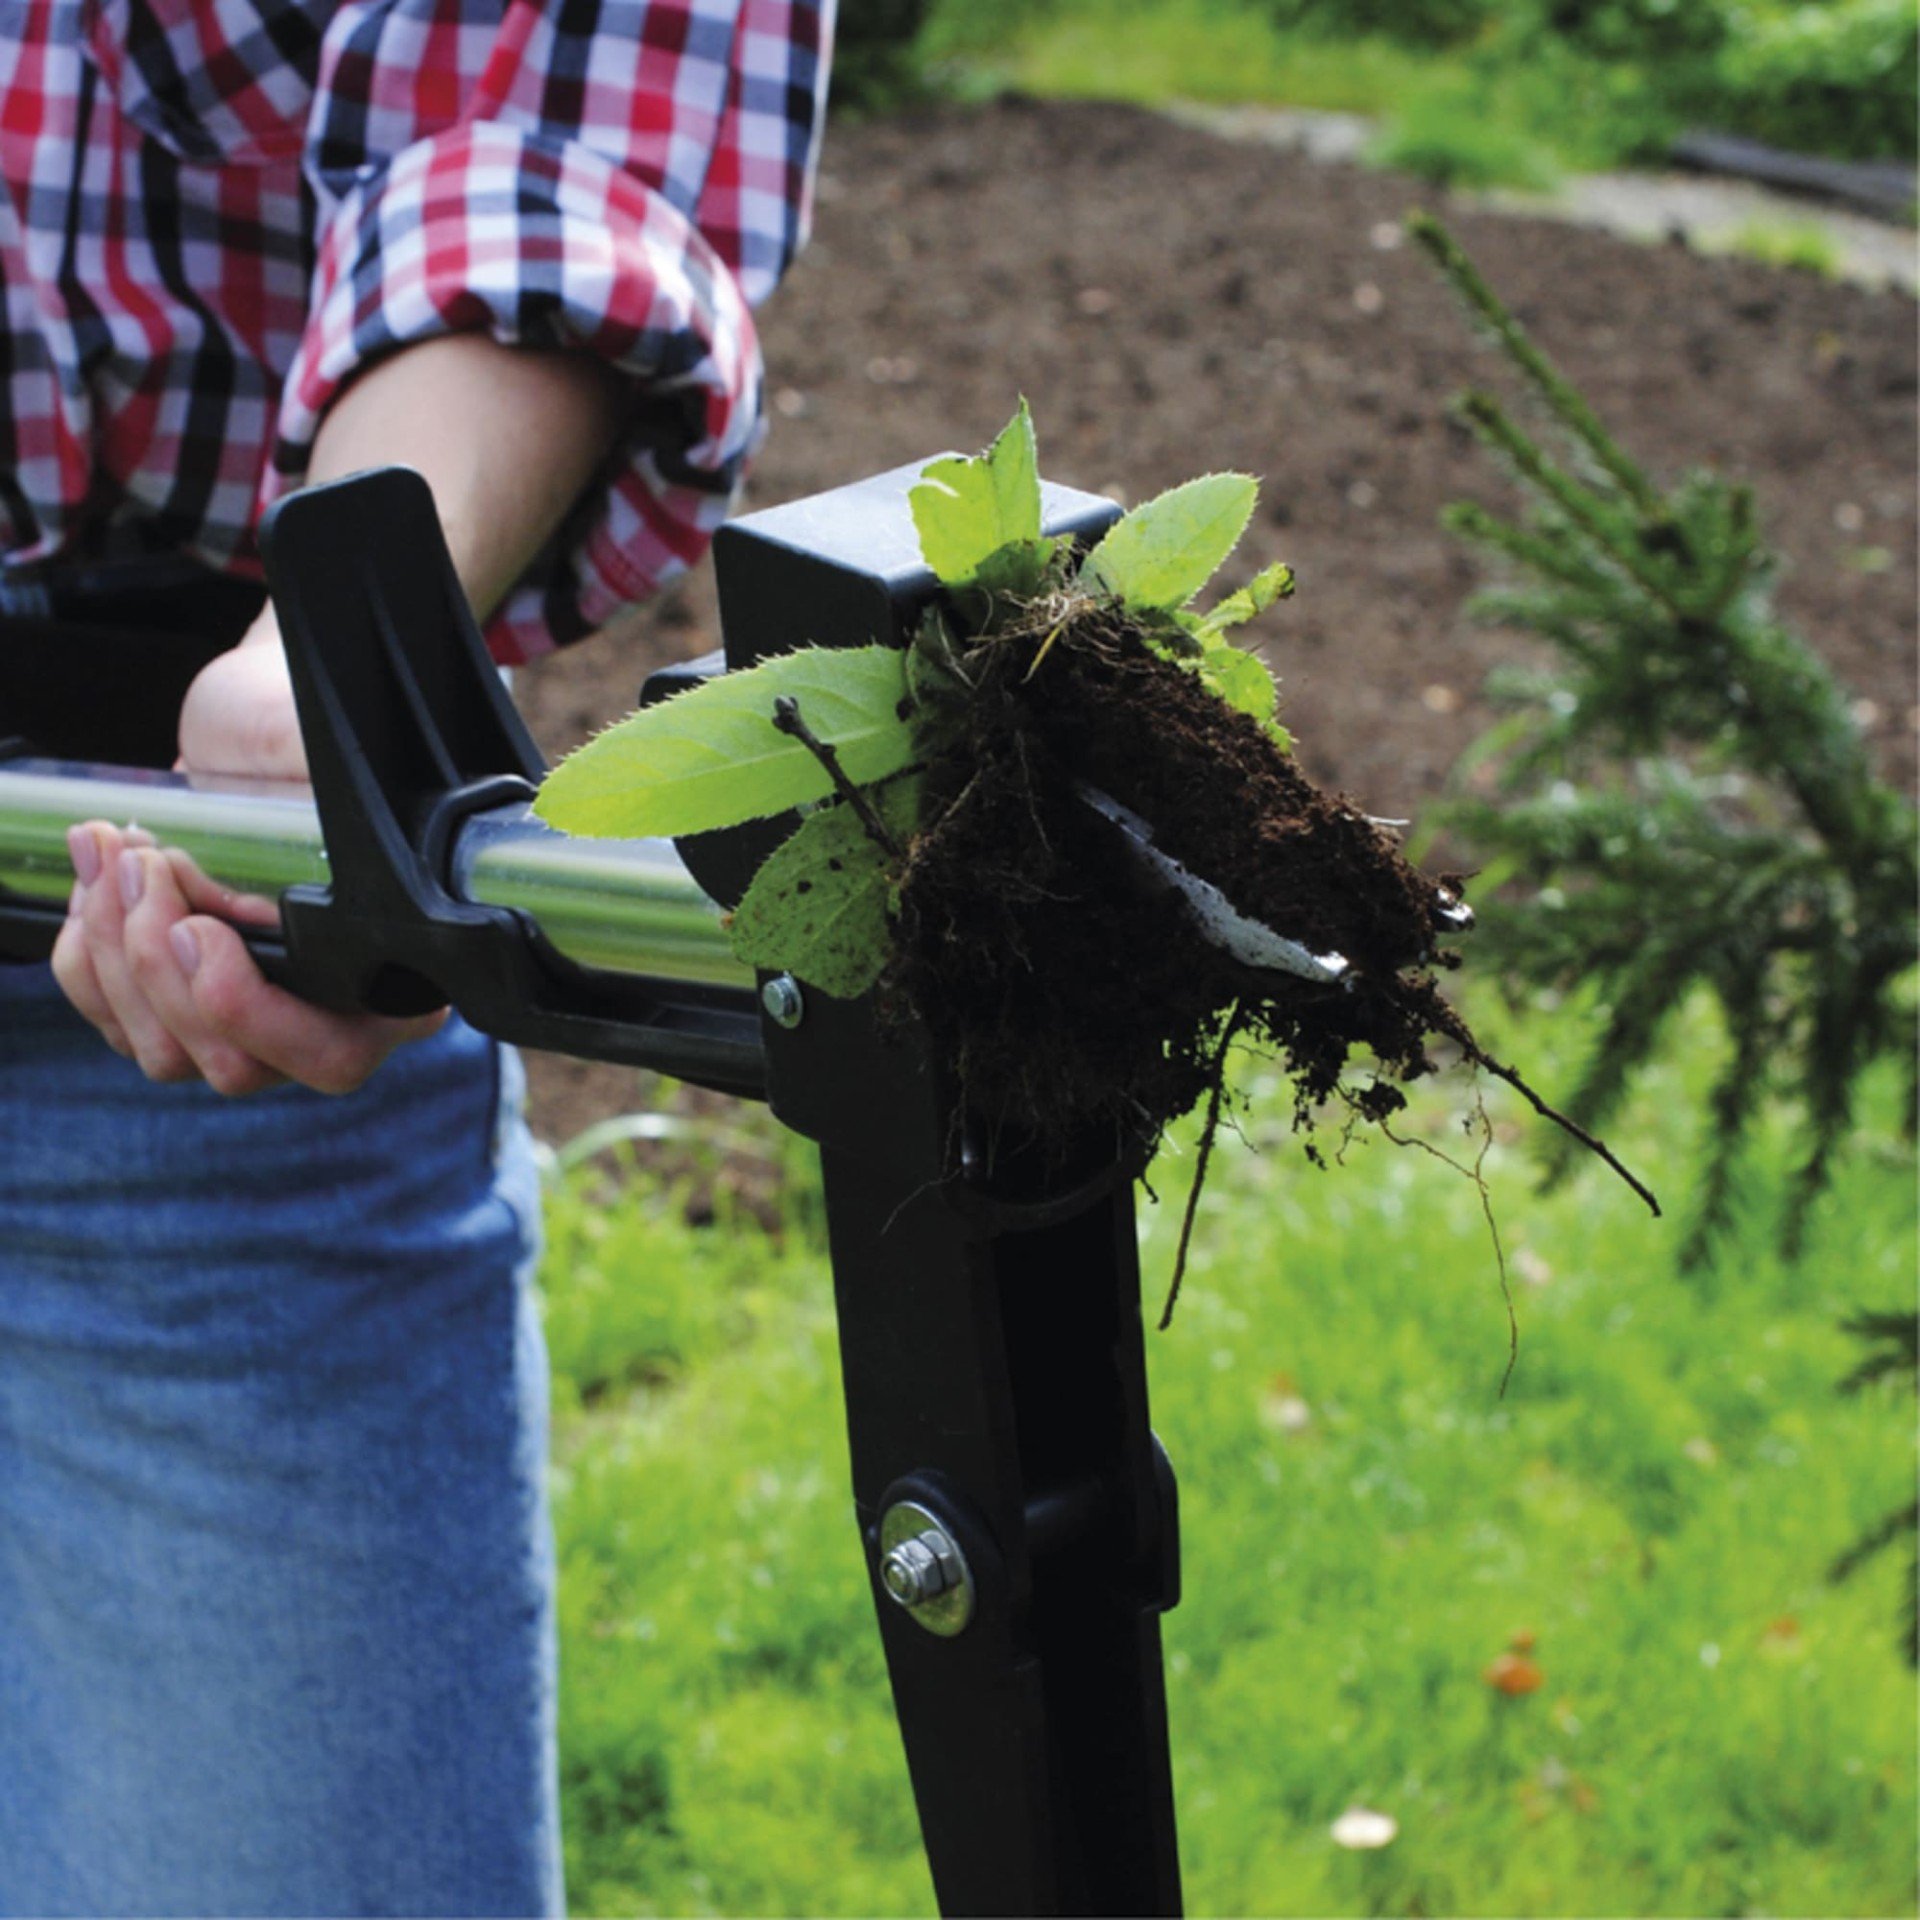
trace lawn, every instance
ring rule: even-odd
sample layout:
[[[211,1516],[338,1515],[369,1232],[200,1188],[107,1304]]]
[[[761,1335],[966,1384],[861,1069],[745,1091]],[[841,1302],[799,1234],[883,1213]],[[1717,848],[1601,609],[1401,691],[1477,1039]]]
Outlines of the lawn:
[[[1534,1191],[1517,1104],[1490,1090],[1492,1179],[1520,1327],[1519,1367],[1503,1400],[1507,1315],[1476,1193],[1427,1155],[1370,1144],[1323,1173],[1304,1164],[1261,1063],[1247,1062],[1249,1152],[1223,1152],[1179,1316],[1150,1346],[1156,1423],[1181,1473],[1187,1598],[1168,1622],[1169,1686],[1189,1904],[1195,1913],[1896,1914],[1915,1910],[1914,1684],[1893,1646],[1900,1574],[1885,1558],[1839,1589],[1823,1578],[1830,1558],[1912,1486],[1912,1407],[1832,1391],[1857,1354],[1834,1324],[1852,1307],[1910,1299],[1916,1260],[1911,1152],[1892,1138],[1890,1092],[1844,1163],[1799,1267],[1772,1252],[1769,1205],[1793,1141],[1777,1116],[1751,1169],[1752,1213],[1706,1271],[1676,1272],[1677,1227],[1654,1223],[1598,1168],[1547,1198]],[[570,1896],[576,1912],[869,1913],[931,1910],[848,1503],[829,1287],[805,1151],[746,1118],[785,1195],[777,1232],[742,1217],[692,1227],[677,1192],[583,1168],[554,1190],[546,1289],[554,1361],[564,1669],[562,1727]],[[1661,1188],[1683,1195],[1693,1110],[1718,1046],[1703,1016],[1644,1086],[1614,1144]],[[1568,1010],[1507,1021],[1498,1043],[1553,1085],[1583,1020]],[[1165,1280],[1190,1153],[1163,1160],[1142,1226],[1148,1288]],[[1355,1804],[1392,1815],[1399,1836],[1377,1852],[1342,1851],[1328,1828]],[[1423,1094],[1412,1128],[1455,1149],[1465,1089],[1446,1079]],[[1503,1653],[1530,1660],[1542,1684],[1510,1695],[1485,1676]]]
[[[1902,0],[1832,0],[1818,7],[1777,0],[1617,0],[1575,7],[1526,0],[1398,0],[1380,6],[1321,5],[1312,0],[932,0],[918,52],[932,81],[965,92],[1008,86],[1043,97],[1268,104],[1370,115],[1384,123],[1376,154],[1385,163],[1459,184],[1542,187],[1557,170],[1660,163],[1676,133],[1702,123],[1790,147],[1862,157],[1912,157],[1915,42],[1912,11]]]

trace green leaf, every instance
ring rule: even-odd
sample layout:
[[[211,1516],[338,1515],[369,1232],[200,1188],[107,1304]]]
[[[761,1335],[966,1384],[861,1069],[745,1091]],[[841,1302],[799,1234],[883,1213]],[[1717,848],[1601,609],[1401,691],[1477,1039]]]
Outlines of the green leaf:
[[[1015,415],[983,457],[948,456],[927,465],[908,499],[924,560],[942,583],[953,588],[978,587],[1018,593],[1035,592],[1057,542],[1041,537],[1041,501],[1035,437],[1028,405],[1023,398]]]
[[[1243,588],[1221,600],[1199,621],[1195,631],[1204,639],[1213,639],[1254,618],[1277,600],[1293,594],[1295,583],[1292,571],[1285,563],[1275,563],[1260,572]]]
[[[1209,650],[1196,665],[1202,682],[1230,706],[1265,724],[1271,721],[1277,704],[1277,688],[1268,669],[1258,656],[1227,643]]]
[[[885,855],[851,806],[837,801],[814,812],[761,866],[732,916],[729,931],[734,952],[751,966],[788,971],[830,997],[853,998],[869,989],[879,977],[889,953],[892,880]],[[868,792],[887,828],[903,839],[917,824],[921,780],[916,776]]]
[[[1145,643],[1163,658],[1191,665],[1204,649],[1204,629],[1200,617],[1187,610],[1175,609],[1145,609],[1135,611],[1132,616]]]
[[[1249,520],[1257,495],[1257,483],[1248,476],[1228,473],[1203,476],[1164,493],[1132,510],[1112,527],[1088,557],[1082,574],[1087,584],[1114,595],[1130,608],[1171,609],[1186,605],[1235,547]]]
[[[961,669],[956,643],[939,606],[927,609],[906,651],[906,678],[908,693],[914,707],[913,726],[919,757],[931,759],[946,749],[963,719],[973,688]]]
[[[592,739],[553,768],[540,788],[533,810],[550,824],[573,834],[608,837],[677,835],[731,826],[822,798],[833,790],[830,778],[811,750],[773,724],[775,699],[791,695],[812,732],[836,749],[846,777],[857,784],[878,780],[906,766],[913,756],[903,652],[877,645],[845,649],[808,648],[724,675],[629,716]]]

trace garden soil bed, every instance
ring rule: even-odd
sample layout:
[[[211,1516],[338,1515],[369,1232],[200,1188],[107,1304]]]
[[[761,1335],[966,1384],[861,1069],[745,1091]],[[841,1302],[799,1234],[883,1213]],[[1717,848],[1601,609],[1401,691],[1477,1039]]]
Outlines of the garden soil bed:
[[[1264,501],[1224,587],[1277,558],[1296,567],[1300,593],[1258,625],[1305,768],[1380,816],[1412,816],[1437,793],[1454,758],[1492,716],[1480,693],[1489,667],[1526,656],[1527,642],[1466,620],[1478,563],[1434,524],[1450,498],[1506,502],[1505,484],[1445,410],[1451,394],[1496,373],[1423,256],[1397,240],[1397,219],[1416,201],[1446,213],[1490,279],[1636,454],[1662,476],[1703,461],[1749,477],[1788,573],[1781,603],[1848,683],[1884,770],[1909,786],[1915,775],[1915,317],[1911,299],[1542,222],[1460,213],[1412,180],[1229,143],[1125,107],[1011,103],[830,131],[814,244],[762,318],[775,420],[749,504],[769,504],[992,437],[1020,392],[1033,403],[1047,478],[1136,501],[1211,467],[1263,475]],[[556,752],[627,708],[651,666],[719,644],[709,567],[618,629],[525,671],[517,691],[544,747]],[[630,1072],[539,1058],[531,1063],[535,1129],[553,1141],[644,1097]]]

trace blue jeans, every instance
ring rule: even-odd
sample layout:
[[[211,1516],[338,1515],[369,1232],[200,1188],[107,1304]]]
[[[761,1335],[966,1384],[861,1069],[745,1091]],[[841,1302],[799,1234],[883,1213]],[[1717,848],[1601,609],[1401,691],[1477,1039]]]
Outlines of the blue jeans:
[[[530,1289],[538,1200],[518,1099],[519,1063],[459,1023],[396,1054],[359,1095],[336,1101],[289,1088],[230,1103],[195,1085],[152,1086],[69,1011],[44,967],[0,967],[0,1914],[549,1914],[560,1907],[553,1675],[552,1559],[544,1496],[545,1365]]]

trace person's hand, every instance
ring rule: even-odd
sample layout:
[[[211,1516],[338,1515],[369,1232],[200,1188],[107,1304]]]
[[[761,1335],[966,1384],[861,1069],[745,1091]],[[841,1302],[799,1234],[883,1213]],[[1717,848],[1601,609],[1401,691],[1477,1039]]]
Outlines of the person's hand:
[[[544,549],[631,423],[636,383],[586,352],[531,350],[461,330],[414,343],[371,362],[332,397],[314,437],[306,479],[317,484],[395,462],[415,467],[428,481],[460,582],[477,616],[485,619]],[[73,1003],[155,1080],[201,1077],[222,1092],[244,1093],[286,1078],[330,1093],[355,1088],[399,1044],[436,1029],[445,1013],[404,1020],[322,1012],[265,982],[228,919],[274,915],[267,903],[238,903],[175,854],[97,821],[72,836],[77,888],[54,954],[54,972]],[[237,647],[208,664],[189,689],[180,714],[180,768],[186,772],[302,780],[307,771],[283,650],[270,609]]]
[[[112,1045],[155,1081],[201,1079],[223,1094],[240,1095],[290,1080],[329,1094],[358,1088],[397,1046],[438,1029],[446,1010],[410,1019],[336,1013],[312,1006],[266,981],[234,925],[275,926],[274,903],[216,885],[180,850],[159,848],[148,833],[95,821],[73,829],[68,840],[76,877],[67,919],[54,948],[52,970],[69,999]],[[239,647],[215,659],[194,683],[181,712],[181,766],[185,771],[297,778],[306,772],[298,725],[277,635],[265,621]]]

